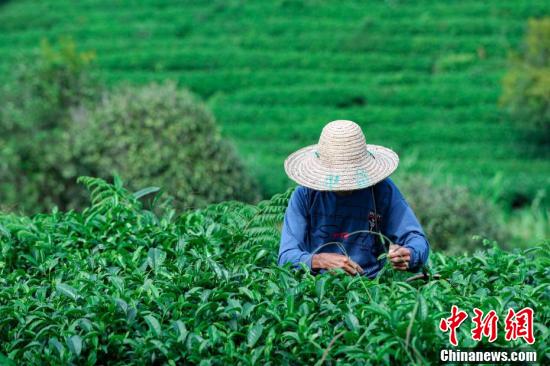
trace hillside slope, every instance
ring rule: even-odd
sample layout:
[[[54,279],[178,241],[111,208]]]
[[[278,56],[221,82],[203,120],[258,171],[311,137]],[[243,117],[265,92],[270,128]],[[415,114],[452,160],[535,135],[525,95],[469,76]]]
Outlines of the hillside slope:
[[[129,1],[129,0],[47,1],[13,1],[0,5],[0,73],[7,74],[17,55],[33,53],[42,37],[72,36],[80,47],[96,51],[98,64],[111,84],[127,81],[141,83],[153,80],[174,79],[207,99],[226,135],[235,140],[250,169],[262,182],[268,195],[280,191],[290,184],[283,172],[283,160],[289,153],[306,144],[315,143],[323,124],[335,119],[351,119],[363,126],[369,142],[389,146],[401,155],[403,163],[397,174],[436,172],[440,178],[466,184],[483,194],[513,204],[534,196],[538,188],[550,186],[550,159],[548,150],[531,144],[523,131],[511,125],[497,104],[508,51],[520,43],[528,18],[550,14],[550,3],[542,1],[419,1],[403,3],[399,1],[276,1]]]

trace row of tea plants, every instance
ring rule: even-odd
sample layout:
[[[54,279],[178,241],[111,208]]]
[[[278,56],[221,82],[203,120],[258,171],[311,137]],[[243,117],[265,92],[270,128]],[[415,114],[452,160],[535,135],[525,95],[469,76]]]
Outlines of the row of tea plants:
[[[441,348],[450,347],[449,335],[438,330],[439,319],[449,316],[453,304],[471,314],[474,307],[503,316],[508,308],[531,307],[535,312],[534,332],[536,341],[532,346],[542,359],[548,355],[549,286],[550,246],[548,242],[524,251],[503,251],[495,243],[485,240],[484,248],[471,255],[447,256],[432,251],[425,280],[405,281],[412,273],[393,272],[387,265],[375,280],[338,273],[313,276],[307,272],[276,266],[279,227],[291,190],[254,206],[229,201],[179,215],[155,195],[156,188],[145,189],[131,194],[118,179],[112,185],[95,178],[80,178],[91,192],[91,205],[81,212],[53,212],[27,217],[0,213],[0,362],[10,364],[198,364],[202,365],[251,364],[435,364]],[[469,320],[458,329],[459,347],[474,347],[479,344],[471,339]],[[522,339],[506,342],[502,330],[492,346],[515,347],[526,346]]]

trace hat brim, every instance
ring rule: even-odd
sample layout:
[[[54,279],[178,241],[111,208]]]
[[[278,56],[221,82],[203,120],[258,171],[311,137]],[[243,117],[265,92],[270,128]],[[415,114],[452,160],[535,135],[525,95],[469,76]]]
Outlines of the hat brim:
[[[285,171],[288,177],[300,185],[320,191],[340,191],[361,189],[372,186],[381,181],[393,173],[396,169],[399,163],[399,156],[392,150],[383,146],[367,144],[366,147],[372,158],[352,166],[335,169],[329,169],[322,165],[317,153],[317,143],[300,149],[288,156],[284,163]]]

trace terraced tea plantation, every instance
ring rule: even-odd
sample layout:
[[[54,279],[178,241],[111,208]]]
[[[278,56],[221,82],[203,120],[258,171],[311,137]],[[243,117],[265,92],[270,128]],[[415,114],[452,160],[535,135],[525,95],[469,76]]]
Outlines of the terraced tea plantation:
[[[403,281],[410,273],[396,273],[386,266],[376,280],[328,273],[315,277],[310,274],[276,266],[278,230],[290,191],[254,206],[230,202],[175,216],[172,210],[146,210],[136,198],[152,191],[144,190],[132,195],[123,189],[120,180],[111,186],[98,179],[83,178],[92,193],[92,205],[81,213],[74,212],[42,214],[31,218],[0,214],[0,364],[103,364],[138,365],[148,364],[253,365],[307,364],[311,365],[336,364],[437,364],[440,348],[450,347],[448,335],[438,329],[439,320],[450,315],[451,305],[457,305],[471,316],[474,306],[486,311],[495,310],[500,318],[498,338],[491,346],[527,347],[523,339],[510,342],[504,340],[503,321],[506,310],[530,307],[534,310],[534,343],[530,348],[537,351],[541,365],[550,360],[548,344],[550,243],[524,251],[505,252],[489,244],[472,256],[450,257],[432,254],[427,281]],[[472,347],[477,344],[470,337],[471,324],[469,319],[458,330],[459,347]]]
[[[386,145],[397,151],[405,161],[398,174],[435,171],[438,177],[469,185],[478,192],[511,205],[533,197],[538,189],[548,187],[550,163],[548,149],[538,147],[524,136],[528,132],[511,123],[497,104],[508,52],[518,47],[529,18],[550,15],[550,3],[545,1],[413,1],[236,1],[146,1],[68,0],[24,1],[4,1],[0,8],[0,74],[8,74],[18,54],[32,54],[43,36],[53,40],[61,36],[71,36],[81,48],[96,51],[98,67],[110,83],[144,83],[154,80],[175,79],[207,100],[227,136],[235,140],[251,171],[260,179],[268,197],[290,185],[281,167],[285,156],[302,145],[315,143],[322,126],[332,119],[352,119],[364,126],[369,142]]]

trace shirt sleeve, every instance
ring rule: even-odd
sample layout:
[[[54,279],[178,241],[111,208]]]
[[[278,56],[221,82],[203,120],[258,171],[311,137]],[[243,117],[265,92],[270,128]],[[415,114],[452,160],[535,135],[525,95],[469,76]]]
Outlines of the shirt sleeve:
[[[383,217],[382,231],[390,240],[396,244],[401,245],[411,250],[411,257],[408,271],[416,272],[427,262],[429,254],[429,243],[423,230],[419,222],[414,213],[397,187],[390,181],[389,201],[385,216],[385,221]]]
[[[291,195],[288,206],[285,213],[281,237],[278,259],[278,265],[282,266],[288,263],[292,263],[295,268],[300,268],[300,263],[306,264],[311,270],[312,264],[312,255],[306,249],[307,211],[307,197],[305,189],[298,187]]]

